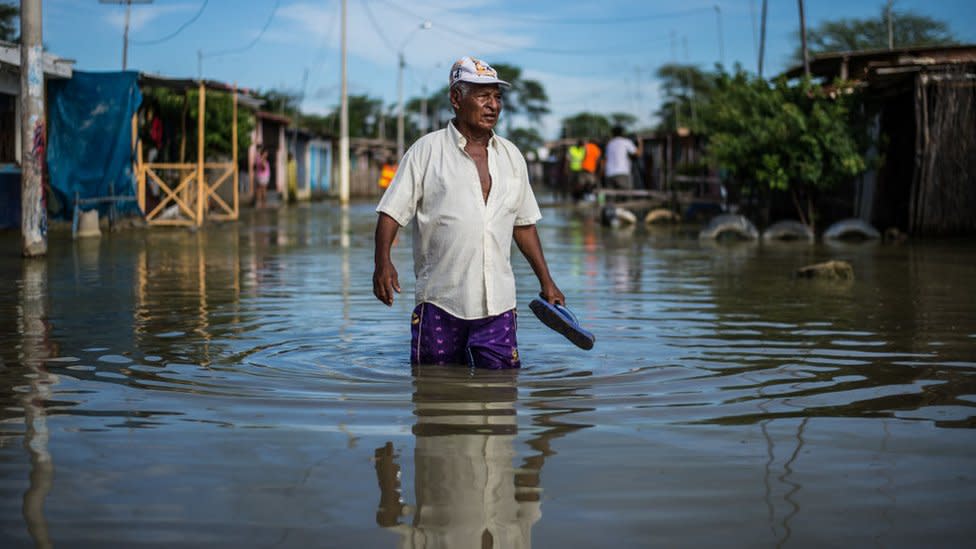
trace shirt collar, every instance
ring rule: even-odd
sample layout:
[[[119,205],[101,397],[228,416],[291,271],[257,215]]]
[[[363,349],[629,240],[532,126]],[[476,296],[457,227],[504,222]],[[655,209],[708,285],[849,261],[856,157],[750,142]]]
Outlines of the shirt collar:
[[[452,120],[448,122],[447,129],[447,133],[452,142],[459,148],[463,150],[467,143],[467,139],[455,126]],[[495,132],[492,129],[488,144],[493,147],[497,145],[497,141]]]

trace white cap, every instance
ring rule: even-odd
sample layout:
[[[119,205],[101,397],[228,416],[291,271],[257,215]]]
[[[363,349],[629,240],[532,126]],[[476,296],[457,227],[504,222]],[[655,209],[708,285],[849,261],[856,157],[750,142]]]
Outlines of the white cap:
[[[496,84],[504,88],[510,88],[511,84],[498,78],[497,71],[485,62],[469,56],[465,56],[453,64],[449,77],[449,87],[453,88],[454,85],[459,82],[467,82],[477,84]]]

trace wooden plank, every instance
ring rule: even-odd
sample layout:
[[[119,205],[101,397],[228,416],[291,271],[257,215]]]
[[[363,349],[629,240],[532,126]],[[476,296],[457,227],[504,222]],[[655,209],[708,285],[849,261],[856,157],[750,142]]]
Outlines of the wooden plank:
[[[191,209],[178,195],[195,177],[195,173],[191,173],[178,184],[175,189],[171,189],[166,182],[156,174],[147,168],[146,173],[159,185],[161,190],[167,194],[167,197],[162,200],[146,217],[147,221],[154,219],[167,203],[171,201],[175,203],[193,220],[193,213]]]
[[[194,221],[187,219],[155,219],[149,222],[151,225],[172,226],[189,226],[194,225]]]
[[[153,169],[177,169],[181,170],[186,169],[195,169],[197,164],[185,163],[145,163],[145,165]]]
[[[141,212],[145,215],[146,209],[145,188],[146,190],[145,171],[147,169],[142,162],[142,144],[141,141],[137,143],[136,167],[137,181],[137,190],[138,206]]]

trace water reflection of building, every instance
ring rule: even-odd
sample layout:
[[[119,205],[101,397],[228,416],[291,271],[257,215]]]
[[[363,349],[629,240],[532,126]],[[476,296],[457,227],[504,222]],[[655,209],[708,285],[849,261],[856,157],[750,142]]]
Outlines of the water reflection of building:
[[[220,326],[214,326],[213,310],[231,307],[232,314],[220,316],[218,323],[236,327],[240,322],[240,256],[237,231],[216,231],[209,233],[152,233],[153,245],[147,245],[136,253],[135,301],[133,329],[136,341],[145,354],[158,355],[167,360],[177,353],[186,357],[195,357],[194,361],[208,366],[212,361],[210,342],[220,330]],[[170,335],[176,333],[192,335],[189,339],[180,340],[178,349]],[[186,349],[187,344],[198,348]]]
[[[517,397],[517,372],[480,372],[473,377],[467,369],[427,367],[417,372],[414,381],[415,426],[414,480],[415,504],[405,504],[401,501],[399,468],[392,443],[376,450],[376,470],[382,494],[376,520],[382,526],[398,532],[402,547],[531,547],[531,527],[541,518],[539,474],[544,458],[536,456],[525,459],[521,468],[514,467],[515,450],[513,445],[518,430],[515,404]]]

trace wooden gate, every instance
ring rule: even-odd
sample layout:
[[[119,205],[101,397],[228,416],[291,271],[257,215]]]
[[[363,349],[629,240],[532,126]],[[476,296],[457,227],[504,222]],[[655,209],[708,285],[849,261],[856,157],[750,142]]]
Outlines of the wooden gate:
[[[137,190],[138,204],[149,225],[166,225],[199,226],[208,218],[219,220],[237,220],[239,215],[238,163],[237,136],[238,108],[237,87],[233,88],[232,147],[232,162],[205,162],[205,149],[206,87],[202,81],[199,85],[198,136],[197,161],[193,163],[148,163],[143,161],[142,141],[136,141],[136,118],[133,119],[133,136],[137,144],[136,159]],[[147,211],[146,202],[147,184],[158,189],[160,200],[152,209]],[[230,201],[224,199],[218,191],[229,182],[231,186]],[[166,171],[177,173],[174,183],[167,182]]]

